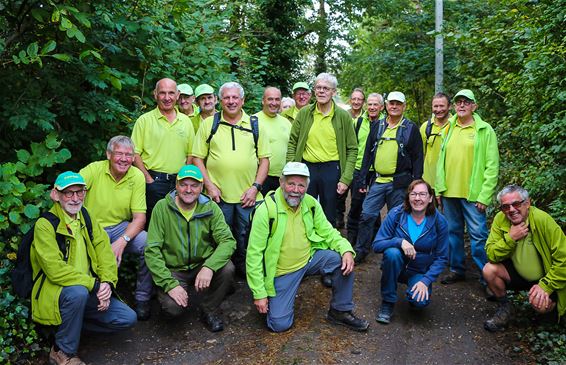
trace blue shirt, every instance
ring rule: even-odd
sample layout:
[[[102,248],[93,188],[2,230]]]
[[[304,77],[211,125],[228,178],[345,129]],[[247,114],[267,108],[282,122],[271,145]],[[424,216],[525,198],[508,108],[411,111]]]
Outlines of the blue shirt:
[[[420,224],[417,224],[413,218],[411,214],[408,214],[408,217],[407,221],[409,234],[411,239],[412,243],[415,243],[419,237],[421,235],[426,224],[426,220],[427,220],[426,216]]]

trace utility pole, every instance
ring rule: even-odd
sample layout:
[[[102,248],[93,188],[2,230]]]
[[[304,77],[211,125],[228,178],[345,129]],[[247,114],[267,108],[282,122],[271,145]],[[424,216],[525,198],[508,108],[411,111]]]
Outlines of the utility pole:
[[[435,0],[435,34],[436,32],[435,41],[435,93],[443,91],[443,37],[442,33],[443,11],[443,0]]]

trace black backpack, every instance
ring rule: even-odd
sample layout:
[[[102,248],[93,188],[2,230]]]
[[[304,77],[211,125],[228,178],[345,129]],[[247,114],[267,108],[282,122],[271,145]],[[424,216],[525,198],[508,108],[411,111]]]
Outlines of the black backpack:
[[[227,122],[221,121],[221,113],[217,111],[214,115],[213,123],[212,125],[210,134],[206,141],[208,145],[218,129],[220,124],[225,125],[232,128],[252,133],[254,141],[256,156],[258,155],[258,148],[257,146],[259,137],[259,133],[258,118],[254,115],[250,116],[251,129],[245,128],[237,125],[233,125]],[[232,146],[234,150],[236,146]]]
[[[14,268],[11,272],[12,286],[15,293],[22,298],[29,298],[31,294],[34,284],[44,272],[41,268],[34,279],[30,255],[31,246],[34,239],[34,229],[36,222],[24,236],[18,248],[16,263]],[[56,215],[50,212],[44,212],[40,217],[48,220],[54,228],[56,239],[59,249],[62,253],[66,262],[68,258],[67,249],[64,236],[58,233],[57,230],[60,220]],[[93,240],[93,229],[91,219],[86,209],[83,206],[80,211],[84,218],[90,239]]]

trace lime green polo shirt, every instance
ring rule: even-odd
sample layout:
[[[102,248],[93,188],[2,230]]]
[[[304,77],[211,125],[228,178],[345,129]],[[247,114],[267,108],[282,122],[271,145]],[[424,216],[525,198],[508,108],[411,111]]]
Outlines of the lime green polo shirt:
[[[540,280],[545,274],[544,268],[538,253],[532,239],[532,232],[529,231],[527,236],[517,242],[516,248],[511,257],[514,266],[518,274],[526,280],[531,282]]]
[[[175,175],[186,162],[187,156],[191,153],[194,137],[194,129],[190,119],[185,114],[178,112],[175,120],[170,124],[166,117],[162,115],[158,108],[155,109],[140,116],[134,126],[131,137],[135,145],[135,153],[140,155],[146,169]]]
[[[131,166],[123,178],[117,182],[110,172],[110,162],[107,160],[90,163],[79,172],[85,180],[88,192],[85,199],[85,206],[103,227],[113,226],[124,221],[131,221],[134,213],[146,213],[145,180],[143,173],[136,166]]]
[[[208,145],[206,141],[210,135],[214,117],[210,116],[203,121],[196,136],[192,155],[206,161],[206,168],[210,179],[221,191],[222,200],[233,204],[240,203],[241,195],[254,183],[258,167],[258,158],[271,158],[271,151],[265,131],[259,126],[258,150],[256,155],[254,139],[251,132],[240,130],[221,124]],[[235,125],[251,130],[250,117],[243,111],[242,118]],[[262,200],[262,195],[257,193],[257,200]],[[221,120],[225,122],[222,113]]]
[[[423,173],[423,179],[432,186],[435,187],[436,171],[437,163],[439,156],[443,138],[441,134],[445,134],[448,129],[450,124],[447,120],[443,127],[436,125],[433,120],[430,137],[427,140],[426,131],[427,122],[423,123],[420,128],[420,132],[423,143],[424,158]]]
[[[362,165],[366,144],[370,129],[370,122],[366,115],[363,120],[357,135],[358,141],[358,152],[355,167],[356,170],[360,170]],[[355,128],[357,124],[357,118],[353,119],[354,127]]]
[[[309,131],[304,151],[302,156],[304,160],[313,163],[333,161],[338,161],[339,157],[335,131],[332,123],[332,119],[334,115],[334,103],[332,103],[331,109],[328,115],[324,116],[319,110],[317,104],[313,116],[313,123]]]
[[[269,170],[268,175],[271,176],[280,177],[284,166],[286,163],[286,156],[288,143],[291,129],[291,125],[287,119],[278,114],[274,117],[270,117],[262,111],[255,114],[258,118],[259,127],[266,135],[271,151]]]
[[[77,219],[72,219],[65,211],[65,221],[67,228],[71,230],[74,241],[74,246],[68,247],[68,259],[67,263],[76,269],[79,272],[91,276],[88,255],[85,242],[81,233],[80,212],[77,215]]]
[[[446,197],[461,198],[467,198],[469,194],[469,188],[471,179],[474,156],[474,147],[476,135],[475,126],[475,122],[468,126],[463,127],[458,123],[455,124],[454,129],[451,133],[451,136],[446,145],[445,169],[446,183],[446,190],[441,194]]]
[[[305,227],[302,216],[300,206],[295,211],[285,203],[284,205],[287,218],[285,232],[282,241],[275,275],[276,277],[297,271],[306,265],[310,258],[311,245],[307,237]]]
[[[281,115],[286,118],[289,122],[291,122],[295,120],[299,110],[294,104],[292,107],[284,111],[283,111]]]
[[[398,149],[398,145],[396,138],[397,131],[402,120],[402,118],[393,128],[387,126],[378,144],[374,162],[374,170],[380,175],[390,175],[394,174],[397,166]],[[378,176],[375,181],[379,183],[388,183],[393,181],[393,177],[384,177]]]

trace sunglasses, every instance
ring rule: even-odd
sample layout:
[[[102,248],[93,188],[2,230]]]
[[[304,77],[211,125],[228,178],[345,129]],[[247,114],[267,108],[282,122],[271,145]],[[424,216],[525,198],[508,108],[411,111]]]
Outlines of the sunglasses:
[[[526,200],[520,200],[522,201],[517,201],[513,202],[510,204],[504,204],[500,205],[500,210],[504,212],[508,212],[510,210],[511,206],[515,209],[519,209],[525,201]]]

